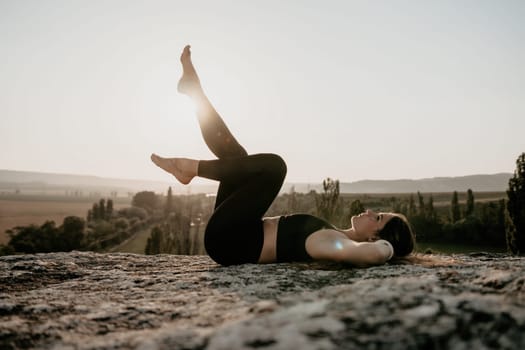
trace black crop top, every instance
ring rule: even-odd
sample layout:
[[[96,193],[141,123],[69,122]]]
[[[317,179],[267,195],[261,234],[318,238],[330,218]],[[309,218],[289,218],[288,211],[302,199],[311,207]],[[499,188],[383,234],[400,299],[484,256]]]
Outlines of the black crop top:
[[[277,262],[305,261],[310,261],[314,259],[306,252],[305,243],[309,235],[321,229],[336,229],[334,226],[324,220],[309,214],[294,214],[280,217],[278,225],[276,246]]]

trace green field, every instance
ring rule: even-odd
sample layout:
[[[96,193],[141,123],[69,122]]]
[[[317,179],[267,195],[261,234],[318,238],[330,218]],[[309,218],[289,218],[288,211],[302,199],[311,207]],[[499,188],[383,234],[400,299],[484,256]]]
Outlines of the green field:
[[[124,252],[129,253],[144,254],[147,241],[150,236],[151,230],[147,229],[140,231],[118,246],[114,247],[109,251],[114,252]]]

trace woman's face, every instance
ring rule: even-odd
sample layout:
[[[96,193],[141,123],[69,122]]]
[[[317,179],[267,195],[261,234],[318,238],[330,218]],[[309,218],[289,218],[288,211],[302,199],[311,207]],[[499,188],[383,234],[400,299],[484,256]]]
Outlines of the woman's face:
[[[354,233],[354,240],[359,242],[372,241],[379,239],[378,233],[386,224],[395,215],[391,213],[377,213],[371,210],[366,210],[366,211],[356,216],[352,216],[351,221],[352,226]]]

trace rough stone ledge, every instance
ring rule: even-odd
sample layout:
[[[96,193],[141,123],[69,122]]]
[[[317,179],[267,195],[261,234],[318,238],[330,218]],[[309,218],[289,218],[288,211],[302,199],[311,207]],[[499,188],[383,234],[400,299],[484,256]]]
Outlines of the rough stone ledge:
[[[279,264],[220,267],[205,256],[184,256],[166,255],[148,256],[122,253],[100,254],[88,252],[45,254],[0,257],[0,348],[88,349],[256,349],[521,349],[525,347],[525,258],[492,254],[456,255],[433,267],[417,265],[391,265],[362,269],[334,264]]]

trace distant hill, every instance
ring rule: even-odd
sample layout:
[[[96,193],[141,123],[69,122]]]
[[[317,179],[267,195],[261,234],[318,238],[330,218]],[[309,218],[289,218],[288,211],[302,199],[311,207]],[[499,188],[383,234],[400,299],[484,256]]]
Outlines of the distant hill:
[[[159,192],[165,192],[170,185],[176,193],[213,193],[216,189],[216,185],[197,184],[189,186],[182,186],[175,181],[171,182],[106,178],[94,176],[61,174],[5,170],[0,170],[0,193],[12,193],[17,190],[23,193],[47,193],[62,194],[66,192],[81,191],[85,194],[92,193],[98,193],[106,195],[112,192],[117,192],[121,196],[144,190]],[[465,191],[470,188],[475,192],[501,192],[507,189],[512,173],[501,173],[489,175],[473,175],[457,177],[440,177],[423,179],[379,180],[364,180],[340,184],[341,193],[398,193],[429,192],[442,192]],[[322,191],[321,179],[319,183],[314,184],[304,183],[286,183],[281,191],[286,192],[293,186],[296,192],[307,192],[311,190]]]
[[[124,196],[130,193],[146,190],[158,192],[166,192],[168,187],[172,186],[175,192],[186,193],[188,190],[174,181],[170,183],[158,181],[138,180],[107,178],[95,176],[48,173],[22,171],[4,170],[0,170],[0,193],[11,193],[17,190],[22,193],[41,194],[63,194],[66,192],[80,192],[84,195],[91,193],[98,193],[102,195],[108,195],[112,192],[117,192],[118,196]]]
[[[489,175],[473,175],[457,177],[439,177],[411,180],[413,179],[387,180],[362,180],[354,182],[346,182],[340,183],[340,193],[414,193],[418,191],[423,192],[443,192],[466,191],[470,188],[475,192],[502,192],[507,190],[508,186],[508,181],[512,177],[513,173],[500,173]],[[289,183],[285,186],[288,191],[292,185],[297,192],[307,192],[311,190],[322,191],[322,184]]]
[[[399,193],[414,192],[418,191],[423,192],[441,192],[466,191],[470,188],[475,192],[494,192],[505,191],[508,187],[508,182],[513,174],[509,173],[501,173],[489,175],[473,175],[457,177],[441,177],[412,180],[408,179],[383,181],[379,180],[366,180],[345,184],[341,186],[341,192],[348,192],[365,193],[369,192],[380,193]]]

